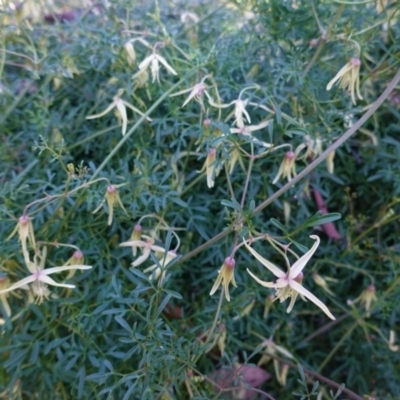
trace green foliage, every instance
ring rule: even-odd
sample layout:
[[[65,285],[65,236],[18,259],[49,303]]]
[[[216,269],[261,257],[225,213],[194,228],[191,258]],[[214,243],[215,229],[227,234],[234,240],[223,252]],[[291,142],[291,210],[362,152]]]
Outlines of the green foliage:
[[[68,2],[26,0],[17,8],[12,1],[1,1],[0,95],[0,317],[0,399],[176,399],[253,398],[394,399],[400,392],[399,239],[400,165],[398,72],[400,59],[400,4],[389,0],[381,10],[375,2],[258,0],[221,2],[120,1]],[[289,302],[273,302],[275,291],[261,286],[246,272],[247,268],[266,283],[275,279],[243,245],[243,241],[282,271],[312,253],[310,235],[318,235],[322,241],[296,280],[327,306],[337,319],[331,322],[311,298],[306,303],[299,297],[290,313],[285,312]],[[353,127],[367,110],[373,110],[372,116],[338,148],[334,143]],[[327,85],[345,65],[349,71],[327,92]],[[7,288],[30,276],[30,283],[6,292]],[[374,102],[388,86],[390,90],[381,105]],[[209,296],[217,277],[223,285]],[[66,286],[55,287],[43,274],[56,282]]]

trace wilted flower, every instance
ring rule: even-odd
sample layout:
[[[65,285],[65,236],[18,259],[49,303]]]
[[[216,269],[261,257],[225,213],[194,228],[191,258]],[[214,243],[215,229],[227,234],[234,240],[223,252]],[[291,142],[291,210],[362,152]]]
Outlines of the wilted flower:
[[[128,120],[127,118],[126,107],[130,108],[133,111],[143,116],[145,115],[138,109],[126,101],[121,99],[120,96],[124,93],[122,88],[113,99],[113,101],[105,110],[100,113],[86,117],[86,119],[92,119],[99,118],[105,115],[115,108],[117,109],[118,115],[122,121],[122,135],[124,136],[126,133]],[[151,118],[146,117],[147,121],[151,121]]]
[[[309,237],[316,241],[315,242],[311,249],[301,257],[291,266],[286,256],[284,256],[288,267],[288,272],[284,272],[279,268],[264,258],[244,242],[244,244],[253,256],[268,269],[278,278],[275,282],[264,282],[258,278],[247,269],[248,273],[261,285],[265,287],[276,289],[276,299],[279,299],[281,303],[291,296],[290,304],[287,309],[288,314],[292,309],[298,294],[302,295],[310,300],[320,308],[321,308],[328,317],[335,320],[335,318],[324,304],[310,292],[301,285],[303,275],[302,271],[316,250],[320,242],[319,236],[313,235]]]
[[[259,361],[257,365],[261,366],[268,363],[272,358],[276,377],[279,383],[284,387],[286,382],[287,368],[287,364],[283,364],[281,369],[280,367],[281,363],[273,356],[278,355],[282,355],[292,360],[294,357],[290,352],[283,347],[277,344],[271,339],[267,339],[263,341],[262,345],[265,346],[265,350],[262,352],[262,356]]]
[[[149,56],[147,57],[139,64],[139,68],[140,72],[147,70],[150,66],[152,77],[153,84],[156,79],[159,83],[159,73],[160,67],[159,63],[160,63],[166,68],[168,72],[174,75],[177,75],[177,73],[167,62],[163,57],[158,54],[154,52]]]
[[[46,285],[51,285],[59,287],[71,288],[75,288],[75,285],[55,282],[49,275],[60,272],[71,270],[78,270],[76,269],[84,270],[91,269],[91,266],[83,265],[64,266],[44,269],[47,255],[47,248],[43,247],[42,253],[34,256],[34,260],[33,262],[28,258],[25,259],[26,265],[31,274],[31,275],[19,281],[5,289],[0,290],[0,295],[23,287],[31,283],[31,288],[37,298],[38,303],[40,303],[49,296],[49,291]]]
[[[356,58],[352,58],[336,75],[328,84],[326,89],[329,91],[332,87],[338,80],[340,89],[350,90],[351,97],[353,104],[356,104],[356,100],[355,95],[360,99],[362,99],[359,89],[360,80],[359,73],[361,63],[360,59]]]
[[[353,304],[359,302],[365,308],[366,312],[366,316],[369,317],[371,309],[372,303],[376,302],[378,299],[376,295],[376,289],[374,285],[370,283],[361,293],[359,297],[352,301]]]
[[[235,259],[231,257],[227,257],[224,262],[223,266],[221,268],[218,272],[217,278],[211,290],[210,295],[211,297],[215,293],[221,284],[222,283],[227,301],[230,301],[229,286],[231,282],[234,287],[238,287],[237,286],[234,276]]]
[[[335,295],[330,289],[328,286],[327,281],[320,275],[316,273],[315,272],[312,276],[315,283],[321,287],[324,291],[333,296],[335,296]]]
[[[109,185],[106,190],[105,198],[100,204],[93,212],[93,214],[99,211],[99,210],[106,200],[108,208],[108,225],[111,225],[113,220],[113,214],[114,206],[117,205],[121,207],[124,211],[127,214],[126,210],[123,205],[118,192],[116,189],[122,185]]]

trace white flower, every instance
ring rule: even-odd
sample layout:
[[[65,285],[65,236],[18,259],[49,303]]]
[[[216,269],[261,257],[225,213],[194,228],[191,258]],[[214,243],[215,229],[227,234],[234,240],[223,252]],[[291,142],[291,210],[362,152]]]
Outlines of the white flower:
[[[139,68],[140,72],[147,70],[150,66],[150,68],[152,75],[152,81],[153,83],[156,79],[158,83],[159,81],[159,73],[160,67],[159,63],[160,63],[166,68],[168,72],[174,75],[177,75],[177,73],[167,62],[163,57],[158,54],[154,53],[144,59],[139,65]]]
[[[290,303],[287,309],[288,314],[292,309],[298,294],[300,294],[310,300],[320,308],[331,319],[335,320],[335,318],[326,306],[314,295],[302,286],[301,282],[303,277],[302,271],[316,250],[320,242],[319,236],[312,235],[309,237],[316,241],[315,242],[311,249],[296,261],[293,265],[288,268],[288,272],[284,272],[279,268],[264,258],[244,242],[244,244],[251,254],[278,278],[275,282],[264,282],[258,278],[247,269],[248,273],[261,285],[265,287],[276,289],[276,298],[282,302],[288,298],[291,297]],[[287,264],[289,265],[289,263],[286,256],[285,256]]]
[[[35,256],[33,262],[29,260],[29,258],[25,257],[25,262],[28,269],[31,273],[31,275],[0,291],[0,295],[24,287],[30,283],[34,293],[37,297],[39,303],[43,302],[43,299],[48,297],[49,291],[46,285],[69,288],[75,288],[75,285],[55,282],[49,275],[60,272],[71,270],[78,270],[76,269],[84,270],[91,269],[91,266],[83,265],[74,265],[57,267],[44,269],[47,253],[47,248],[43,247],[42,254]]]
[[[124,100],[120,98],[123,92],[122,88],[113,99],[113,101],[105,110],[100,113],[92,115],[86,117],[86,119],[92,119],[99,118],[105,115],[115,108],[117,109],[118,115],[122,121],[122,135],[124,136],[126,133],[128,120],[126,110],[126,106],[143,117],[144,115],[141,111],[129,103]],[[147,121],[151,121],[151,118],[146,117]]]
[[[237,285],[234,277],[235,259],[231,257],[227,257],[224,262],[223,266],[221,268],[218,272],[217,278],[211,290],[210,295],[212,296],[217,290],[222,283],[224,289],[224,293],[227,301],[230,301],[229,286],[231,282],[234,287],[237,287]]]
[[[133,240],[122,243],[118,246],[123,247],[142,248],[143,254],[136,259],[132,264],[132,267],[136,267],[140,265],[148,259],[151,251],[163,254],[166,252],[166,249],[160,246],[155,245],[154,239],[145,235],[141,237],[146,239],[146,241],[140,240]]]

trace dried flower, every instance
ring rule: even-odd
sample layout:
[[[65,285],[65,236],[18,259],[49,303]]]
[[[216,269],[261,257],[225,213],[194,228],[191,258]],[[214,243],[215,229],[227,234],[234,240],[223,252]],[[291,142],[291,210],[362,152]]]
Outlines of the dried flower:
[[[365,308],[366,312],[366,316],[369,317],[372,306],[372,303],[376,302],[378,299],[376,295],[376,289],[374,285],[370,284],[363,290],[358,298],[357,298],[352,302],[353,304],[359,302]]]
[[[326,89],[329,91],[332,87],[338,80],[340,89],[350,90],[351,97],[353,104],[356,104],[356,99],[355,95],[362,100],[359,89],[360,80],[359,73],[361,63],[360,59],[356,58],[352,58],[336,75],[328,84]]]
[[[93,266],[82,265],[64,266],[44,269],[47,253],[47,248],[44,246],[42,252],[35,255],[33,263],[29,258],[25,259],[26,265],[31,274],[31,275],[19,281],[5,289],[0,290],[0,295],[23,287],[31,283],[31,288],[35,295],[39,304],[46,298],[48,298],[49,292],[47,285],[51,285],[59,287],[71,288],[75,288],[75,285],[55,282],[49,275],[60,272],[71,270],[78,270],[76,269],[84,270],[91,269]]]
[[[221,284],[222,283],[227,301],[230,301],[229,286],[231,282],[234,287],[237,287],[237,285],[234,277],[235,259],[231,257],[227,257],[224,262],[222,267],[218,272],[217,278],[211,290],[210,295],[211,297],[215,293]]]
[[[278,279],[274,282],[264,282],[258,278],[247,269],[248,273],[261,285],[265,287],[276,289],[276,299],[279,299],[281,303],[291,296],[291,300],[287,310],[288,314],[292,309],[298,294],[302,295],[310,300],[320,308],[331,319],[335,320],[335,318],[324,304],[310,292],[302,286],[303,275],[302,271],[316,250],[320,242],[319,236],[312,235],[309,237],[316,241],[315,242],[311,249],[301,257],[291,266],[285,254],[285,260],[288,266],[288,272],[284,272],[279,268],[264,258],[244,242],[245,246],[254,257],[275,275]]]

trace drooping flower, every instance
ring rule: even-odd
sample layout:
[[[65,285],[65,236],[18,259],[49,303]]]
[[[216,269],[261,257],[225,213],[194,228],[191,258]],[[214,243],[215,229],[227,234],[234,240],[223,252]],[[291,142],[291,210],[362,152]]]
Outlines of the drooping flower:
[[[153,52],[153,53],[144,59],[139,65],[139,73],[144,71],[148,69],[150,67],[151,72],[152,76],[152,82],[154,83],[156,79],[159,84],[159,78],[159,73],[160,67],[159,63],[160,63],[166,68],[168,72],[174,75],[178,75],[176,71],[168,64],[164,57],[161,56],[155,52]]]
[[[293,179],[293,177],[297,175],[295,163],[296,159],[296,153],[291,150],[287,152],[286,152],[283,160],[280,166],[277,174],[272,183],[275,184],[279,180],[281,176],[285,179],[286,177],[289,182]]]
[[[91,269],[93,266],[83,265],[74,265],[57,267],[44,269],[47,255],[47,248],[43,247],[42,251],[34,256],[34,261],[32,262],[29,258],[25,259],[26,265],[31,274],[27,277],[15,283],[7,288],[0,290],[0,295],[24,287],[29,284],[39,304],[46,298],[48,298],[49,292],[47,285],[50,285],[58,287],[63,287],[73,289],[76,285],[55,282],[49,275],[60,272],[71,270],[84,270]]]
[[[366,312],[366,316],[369,317],[371,312],[372,304],[373,303],[377,301],[378,299],[376,295],[376,290],[375,285],[371,284],[370,284],[362,291],[359,297],[352,301],[353,304],[358,302],[359,303],[364,307]]]
[[[140,224],[136,224],[134,227],[134,228],[131,235],[131,241],[140,241],[141,239],[142,231],[142,227]],[[137,252],[137,248],[136,246],[132,246],[132,252],[133,256],[136,256]]]
[[[302,286],[303,273],[302,272],[304,268],[316,250],[320,242],[319,236],[312,235],[309,237],[316,241],[315,242],[311,249],[301,257],[291,266],[286,256],[284,256],[289,269],[286,273],[269,261],[264,258],[248,245],[244,242],[245,246],[252,255],[278,278],[275,282],[266,282],[259,279],[247,269],[248,273],[261,285],[265,287],[276,289],[276,299],[279,299],[281,303],[290,297],[291,299],[290,303],[287,309],[288,314],[292,309],[299,294],[307,298],[315,304],[330,318],[335,320],[335,318],[326,306],[314,295]]]
[[[160,266],[158,264],[154,264],[143,271],[145,273],[149,273],[149,277],[150,279],[159,280],[161,283],[164,279],[166,274],[166,270],[165,268],[171,261],[177,257],[177,255],[175,251],[172,250],[162,254],[161,258],[158,259]]]
[[[106,190],[105,198],[104,199],[100,204],[93,212],[93,214],[99,211],[104,202],[107,202],[108,210],[108,225],[111,225],[113,220],[113,216],[114,206],[117,205],[122,208],[125,213],[127,213],[126,209],[124,207],[119,195],[117,188],[121,186],[121,184],[119,185],[109,185]]]
[[[151,251],[162,254],[166,253],[166,249],[160,246],[154,244],[155,240],[147,235],[140,236],[146,240],[132,240],[124,242],[119,245],[121,247],[127,247],[138,248],[142,249],[143,254],[136,259],[132,264],[132,267],[136,267],[140,265],[148,259]]]
[[[361,63],[360,59],[356,58],[352,58],[343,68],[341,68],[334,78],[328,83],[326,90],[330,90],[335,83],[338,82],[341,89],[348,90],[350,93],[353,104],[356,104],[356,96],[362,100],[359,87],[360,83],[359,71],[360,69]]]
[[[215,148],[211,148],[208,152],[205,163],[204,162],[203,168],[199,171],[202,172],[206,169],[207,182],[207,186],[211,189],[214,185],[215,177],[219,175],[220,170],[220,166],[217,165],[216,153],[217,153]]]
[[[227,257],[224,262],[222,267],[218,272],[217,278],[211,290],[210,295],[211,297],[215,293],[221,284],[222,283],[227,301],[230,301],[229,286],[230,282],[235,288],[237,285],[234,277],[235,259],[231,257]]]
[[[19,219],[16,226],[12,232],[7,239],[8,240],[10,239],[18,232],[19,239],[21,243],[24,255],[28,253],[27,246],[27,241],[35,249],[35,239],[33,227],[32,222],[28,215],[23,214]]]
[[[210,75],[206,75],[200,82],[196,84],[192,87],[185,89],[175,93],[174,93],[169,96],[172,97],[184,94],[190,92],[189,96],[187,98],[184,102],[182,106],[182,108],[184,107],[193,99],[199,103],[203,112],[205,112],[205,108],[203,98],[205,93],[209,100],[211,98],[208,92],[207,91],[207,86],[204,82],[208,77],[209,79]]]
[[[118,115],[122,122],[122,135],[126,135],[128,119],[127,116],[126,107],[130,108],[133,111],[137,113],[142,116],[145,116],[141,111],[126,101],[120,98],[123,93],[123,89],[121,89],[113,99],[113,102],[103,111],[97,114],[91,115],[86,117],[86,119],[92,119],[99,118],[105,115],[115,108],[117,109]],[[148,117],[145,118],[149,121],[152,120]]]
[[[84,256],[82,251],[78,249],[76,250],[75,250],[73,254],[68,260],[65,265],[67,266],[69,265],[73,266],[74,265],[80,265],[84,264]],[[72,278],[74,275],[76,270],[71,270],[68,275],[67,278],[68,279]]]

